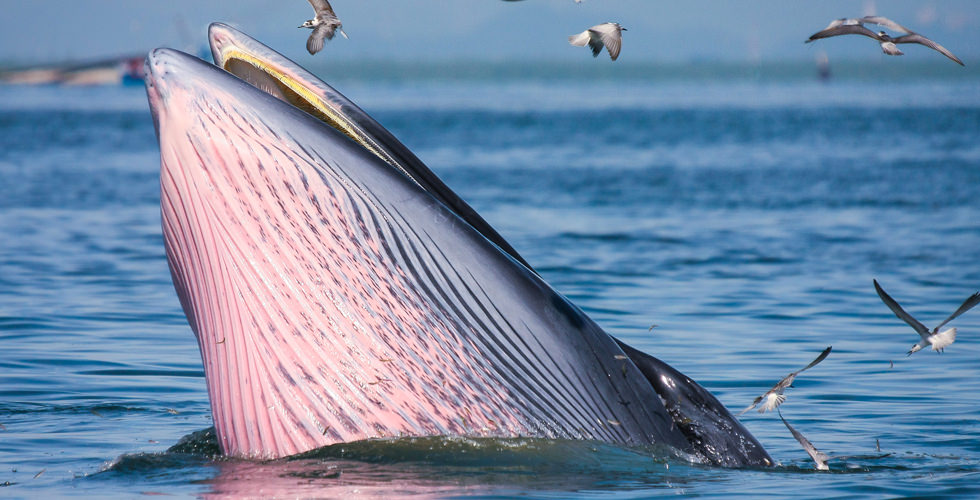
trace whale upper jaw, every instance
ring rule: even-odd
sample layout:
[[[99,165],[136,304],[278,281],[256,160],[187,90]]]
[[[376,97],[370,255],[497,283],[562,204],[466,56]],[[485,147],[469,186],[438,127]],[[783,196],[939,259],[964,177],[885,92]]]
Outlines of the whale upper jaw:
[[[338,442],[378,437],[433,435],[524,436],[599,440],[628,445],[661,445],[710,463],[731,466],[772,464],[764,449],[709,393],[656,359],[619,345],[577,308],[545,284],[495,232],[482,231],[464,209],[453,209],[452,192],[385,130],[344,97],[286,59],[231,28],[217,24],[210,29],[216,61],[243,79],[179,52],[160,48],[147,58],[147,92],[161,146],[161,211],[167,255],[177,293],[200,346],[219,444],[226,454],[251,457],[283,457]]]
[[[517,251],[503,237],[392,134],[348,98],[308,71],[282,55],[234,28],[221,23],[212,23],[208,30],[212,54],[216,65],[274,96],[306,112],[346,135],[386,163],[406,176],[449,208],[485,237],[526,267],[532,268]]]

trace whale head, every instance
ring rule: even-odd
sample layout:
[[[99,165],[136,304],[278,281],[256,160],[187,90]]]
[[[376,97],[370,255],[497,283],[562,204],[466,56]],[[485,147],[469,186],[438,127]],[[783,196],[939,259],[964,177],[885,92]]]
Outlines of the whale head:
[[[700,462],[730,466],[772,464],[764,449],[707,391],[660,361],[616,341],[541,278],[512,247],[391,134],[341,94],[284,57],[230,27],[215,24],[210,32],[216,66],[168,48],[151,51],[145,66],[147,93],[161,149],[161,215],[167,258],[178,297],[199,343],[219,446],[226,455],[267,458],[292,455],[339,442],[408,436],[534,437],[593,440],[665,450]]]

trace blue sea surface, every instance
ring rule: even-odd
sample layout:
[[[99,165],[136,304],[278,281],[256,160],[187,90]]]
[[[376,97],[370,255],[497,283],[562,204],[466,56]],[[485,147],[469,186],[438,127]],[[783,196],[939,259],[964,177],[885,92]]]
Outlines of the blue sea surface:
[[[918,336],[883,305],[872,287],[873,278],[928,327],[940,322],[980,285],[980,74],[951,77],[944,66],[937,77],[925,70],[915,78],[843,78],[823,84],[804,72],[669,76],[641,71],[592,79],[539,69],[495,79],[492,71],[460,78],[433,76],[319,73],[384,124],[505,236],[538,271],[611,334],[670,363],[707,388],[736,413],[787,373],[804,366],[829,344],[835,349],[823,363],[799,376],[782,408],[785,418],[828,455],[852,455],[820,473],[774,413],[747,412],[741,419],[780,464],[770,469],[732,470],[697,465],[593,442],[438,438],[344,444],[285,461],[255,462],[218,458],[199,352],[170,282],[159,222],[159,151],[141,87],[0,87],[0,497],[132,497],[162,494],[184,497],[492,496],[633,498],[663,495],[832,498],[980,496],[980,309],[955,320],[960,335],[942,356],[928,350],[905,356]]]

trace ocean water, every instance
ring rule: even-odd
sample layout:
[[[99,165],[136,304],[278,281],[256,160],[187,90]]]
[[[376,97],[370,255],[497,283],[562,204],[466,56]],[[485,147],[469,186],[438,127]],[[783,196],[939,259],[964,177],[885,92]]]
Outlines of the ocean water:
[[[790,71],[666,76],[653,70],[603,74],[595,80],[539,68],[496,78],[491,70],[453,79],[451,70],[429,75],[321,74],[385,125],[503,234],[543,276],[611,334],[668,362],[705,386],[735,411],[832,344],[831,357],[797,378],[782,415],[827,454],[852,456],[819,473],[776,415],[750,412],[741,419],[780,464],[770,469],[722,470],[593,442],[444,438],[344,444],[289,460],[254,462],[217,458],[199,353],[170,283],[159,225],[158,149],[142,88],[0,87],[0,497],[132,497],[163,494],[181,497],[493,496],[634,498],[663,495],[843,497],[980,496],[980,309],[957,319],[958,340],[941,355],[928,351],[905,357],[918,336],[883,305],[872,288],[873,277],[925,325],[937,324],[980,285],[980,74],[951,74],[946,67],[911,78],[874,79],[864,70],[826,84]]]

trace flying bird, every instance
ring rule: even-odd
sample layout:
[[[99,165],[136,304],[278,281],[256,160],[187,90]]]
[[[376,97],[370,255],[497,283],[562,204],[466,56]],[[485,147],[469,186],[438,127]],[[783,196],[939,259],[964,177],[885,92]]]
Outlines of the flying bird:
[[[941,353],[945,347],[953,343],[957,332],[956,328],[951,328],[939,333],[939,329],[957,317],[980,303],[980,292],[974,293],[963,302],[960,307],[934,329],[930,330],[910,315],[891,297],[881,288],[878,282],[874,279],[874,286],[879,296],[895,315],[907,323],[920,335],[921,339],[918,343],[914,344],[907,354],[909,356],[925,347],[931,345],[933,350]]]
[[[816,449],[814,445],[804,436],[789,424],[783,417],[780,411],[777,410],[780,418],[784,424],[794,437],[813,460],[815,463],[817,470],[829,470],[827,462],[833,458],[844,458],[842,457],[831,457]]]
[[[858,459],[858,458],[869,459],[881,459],[892,455],[891,453],[887,453],[876,455],[841,455],[829,456],[822,452],[816,449],[814,445],[803,435],[789,424],[781,414],[781,411],[777,410],[780,418],[784,424],[794,437],[801,445],[815,463],[817,470],[829,470],[828,461],[833,460]],[[876,451],[881,452],[880,446],[878,446],[878,440],[876,440]]]
[[[348,38],[342,27],[342,23],[335,14],[328,0],[308,0],[314,9],[315,13],[315,17],[304,22],[299,28],[311,28],[313,31],[307,41],[307,49],[311,55],[320,51],[323,47],[325,38],[328,40],[333,38],[337,29],[346,38]]]
[[[963,62],[944,47],[920,34],[916,33],[909,29],[887,18],[880,16],[866,16],[862,18],[843,18],[834,20],[824,29],[810,36],[804,43],[809,43],[819,39],[842,35],[855,34],[866,36],[879,42],[884,53],[890,55],[903,55],[902,51],[898,49],[897,44],[917,43],[938,51],[963,67]],[[886,27],[891,30],[906,33],[905,35],[893,37],[882,31],[874,32],[863,25],[872,24]]]
[[[576,46],[583,46],[588,45],[591,49],[594,57],[597,57],[604,45],[610,57],[614,62],[618,57],[621,49],[622,31],[628,30],[617,23],[607,22],[592,27],[576,35],[569,36],[569,44]]]
[[[797,375],[802,372],[814,366],[824,360],[832,350],[832,346],[829,346],[815,359],[805,367],[789,374],[781,380],[768,391],[762,395],[754,399],[751,405],[738,414],[742,415],[754,408],[761,403],[763,405],[758,409],[759,413],[763,413],[775,409],[786,400],[786,396],[783,394],[786,388],[791,387]]]

